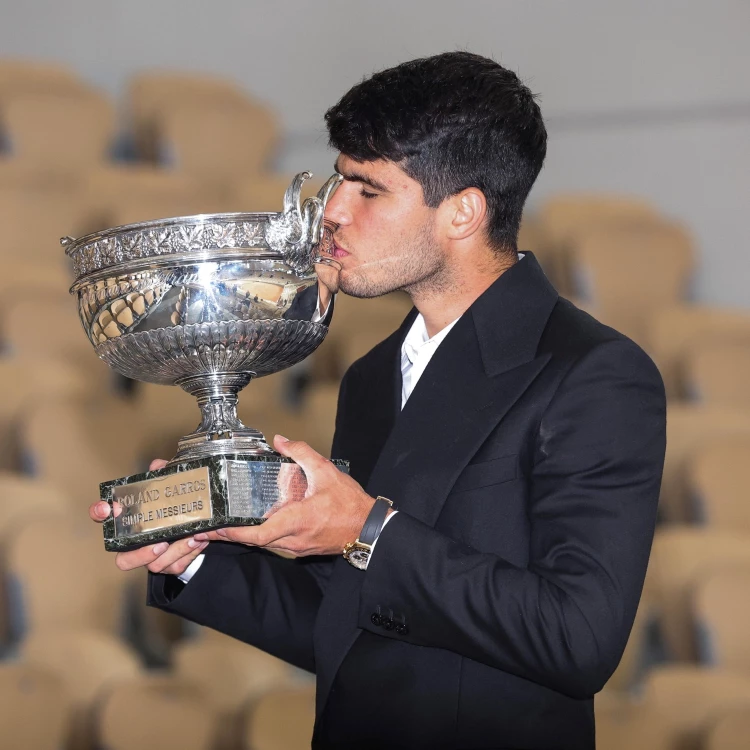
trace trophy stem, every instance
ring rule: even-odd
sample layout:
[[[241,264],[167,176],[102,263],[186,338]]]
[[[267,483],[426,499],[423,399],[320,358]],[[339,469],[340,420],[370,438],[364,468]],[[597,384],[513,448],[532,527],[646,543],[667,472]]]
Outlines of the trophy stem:
[[[177,453],[169,464],[174,464],[206,457],[236,454],[248,454],[253,455],[273,453],[261,431],[244,426],[237,413],[238,393],[255,377],[253,372],[215,372],[184,377],[176,381],[177,385],[196,397],[201,413],[201,423],[194,432],[180,439]]]

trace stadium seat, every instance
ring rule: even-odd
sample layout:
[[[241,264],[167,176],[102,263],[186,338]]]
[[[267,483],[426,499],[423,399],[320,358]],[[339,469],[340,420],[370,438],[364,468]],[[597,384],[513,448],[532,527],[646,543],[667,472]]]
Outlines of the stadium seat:
[[[248,705],[244,717],[244,727],[245,747],[254,750],[304,750],[310,747],[315,716],[315,691],[314,686],[271,690]]]
[[[750,314],[747,310],[715,308],[696,305],[679,305],[655,312],[648,327],[648,350],[653,357],[663,377],[668,396],[672,398],[685,398],[690,395],[685,380],[685,364],[688,353],[700,342],[714,340],[718,338],[736,337],[746,340],[750,339]]]
[[[70,708],[67,736],[60,750],[96,750],[96,737],[94,717],[98,701],[118,683],[131,682],[143,673],[138,660],[128,648],[111,635],[96,631],[51,629],[34,632],[21,644],[20,653],[23,662],[52,673],[62,685],[66,701]],[[36,719],[43,722],[43,714]]]
[[[570,266],[573,272],[574,298],[583,302],[587,310],[604,323],[627,335],[643,346],[649,346],[648,329],[655,312],[666,307],[671,307],[685,299],[694,264],[694,251],[690,237],[682,227],[664,222],[643,222],[599,227],[581,231],[570,251]]]
[[[9,750],[61,750],[66,739],[69,721],[67,701],[62,681],[45,668],[21,663],[5,662],[0,664],[0,744]]]
[[[736,338],[718,336],[709,340],[700,340],[687,353],[684,366],[686,393],[692,398],[702,403],[721,407],[743,409],[750,413],[750,337],[750,329],[745,336]]]
[[[700,516],[691,497],[689,486],[689,469],[692,461],[711,445],[714,440],[728,436],[738,435],[750,436],[750,415],[737,410],[723,409],[697,405],[672,403],[668,408],[667,427],[667,446],[660,498],[660,517],[667,522],[689,522],[699,520]]]
[[[147,675],[127,682],[121,682],[104,691],[96,710],[96,734],[99,746],[108,750],[144,750],[151,748],[190,750],[213,750],[212,739],[216,730],[215,725],[217,718],[200,683],[185,682],[168,676]]]
[[[693,597],[693,609],[700,633],[700,651],[703,663],[744,674],[750,679],[750,643],[747,638],[750,619],[750,561],[735,567],[729,567],[707,572],[697,583]]]
[[[647,577],[648,592],[653,596],[654,606],[664,644],[670,657],[691,663],[698,659],[700,651],[699,636],[692,606],[692,597],[701,579],[715,571],[724,570],[750,565],[750,535],[739,532],[709,530],[699,527],[668,527],[658,531],[655,537]]]
[[[739,434],[711,438],[693,456],[687,467],[689,492],[698,520],[713,528],[750,531],[750,434]]]

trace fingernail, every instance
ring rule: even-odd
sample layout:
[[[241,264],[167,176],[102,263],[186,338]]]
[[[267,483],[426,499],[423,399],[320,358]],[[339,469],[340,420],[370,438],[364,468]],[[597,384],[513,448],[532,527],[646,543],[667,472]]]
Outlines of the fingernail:
[[[190,538],[188,541],[188,546],[191,548],[195,548],[201,544],[198,540],[197,542],[195,538]]]
[[[216,533],[221,536],[224,537],[228,536],[227,535],[227,530],[225,529],[218,529]]]
[[[199,533],[194,535],[193,539],[194,539],[200,542],[207,541],[208,539],[207,534],[203,533]]]
[[[276,437],[283,442],[289,442],[289,439],[279,434]]]
[[[168,549],[169,545],[167,542],[163,542],[156,544],[153,548],[153,553],[157,556],[163,553]]]
[[[97,507],[98,509],[97,511],[99,515],[106,517],[110,514],[110,507],[108,503],[104,502],[100,502]]]

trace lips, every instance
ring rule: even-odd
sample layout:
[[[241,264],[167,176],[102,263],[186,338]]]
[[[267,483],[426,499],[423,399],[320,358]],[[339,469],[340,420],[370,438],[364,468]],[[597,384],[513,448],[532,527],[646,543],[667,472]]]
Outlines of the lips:
[[[350,253],[338,245],[338,244],[334,239],[333,244],[333,254],[335,258],[340,258],[347,257]]]

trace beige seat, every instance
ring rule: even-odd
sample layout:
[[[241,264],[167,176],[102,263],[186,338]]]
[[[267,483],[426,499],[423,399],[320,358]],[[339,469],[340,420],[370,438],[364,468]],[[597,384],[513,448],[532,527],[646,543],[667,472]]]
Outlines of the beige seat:
[[[746,531],[750,534],[750,433],[714,438],[704,444],[694,455],[687,468],[689,489],[698,518],[711,527]]]
[[[697,584],[693,598],[693,611],[703,637],[704,657],[710,664],[745,674],[750,680],[750,643],[747,637],[750,626],[750,562],[736,567],[723,568],[706,574]]]
[[[699,517],[692,502],[688,484],[690,463],[716,439],[737,435],[750,435],[750,415],[740,411],[693,405],[672,404],[668,407],[667,428],[667,447],[660,499],[660,513],[665,520],[672,522],[685,522],[695,520]]]
[[[0,538],[4,543],[8,534],[12,534],[26,518],[43,518],[46,514],[62,514],[66,512],[69,503],[63,488],[41,480],[11,472],[0,471],[0,525]]]
[[[230,211],[248,212],[265,211],[276,212],[282,210],[283,197],[294,176],[290,174],[280,174],[264,171],[262,173],[239,177],[230,184],[227,190],[225,210]],[[303,183],[301,195],[302,199],[315,195],[327,178],[328,174],[317,174],[310,179]]]
[[[197,178],[223,195],[231,195],[231,186],[237,181],[265,173],[278,140],[278,128],[275,117],[270,110],[252,101],[215,104],[209,108],[198,102],[186,100],[175,105],[163,114],[161,127],[163,142],[169,156],[169,163],[177,169]],[[284,197],[281,191],[279,201]]]
[[[639,605],[631,632],[622,657],[614,673],[607,682],[606,689],[610,691],[627,691],[633,689],[640,676],[646,644],[648,629],[654,615],[654,607],[650,599],[648,592],[644,592]]]
[[[19,58],[0,58],[0,102],[3,95],[20,91],[37,92],[64,91],[81,87],[85,85],[82,80],[73,69],[61,63]]]
[[[66,741],[60,750],[94,750],[96,744],[94,716],[98,701],[111,689],[121,683],[131,682],[141,675],[141,666],[130,650],[112,635],[90,630],[71,630],[49,629],[31,634],[21,645],[21,657],[24,662],[53,673],[62,684],[70,710]],[[130,719],[135,722],[140,717],[133,715]]]
[[[750,535],[738,532],[711,530],[699,527],[672,527],[658,531],[655,538],[647,576],[647,588],[653,599],[662,635],[669,654],[674,658],[686,661],[695,661],[699,654],[696,623],[692,613],[692,598],[699,582],[706,576],[713,572],[743,565],[750,565]]]
[[[134,473],[143,468],[139,458],[142,454],[143,436],[139,425],[126,405],[108,402],[100,398],[89,402],[67,398],[40,399],[24,415],[21,431],[21,441],[29,468],[37,476],[64,488],[72,504],[71,509],[77,513],[86,512],[87,506],[99,498],[99,483]]]
[[[108,160],[110,147],[115,135],[116,125],[114,108],[107,98],[95,91],[81,89],[61,92],[43,93],[21,93],[5,98],[1,114],[3,126],[10,141],[13,156],[27,165],[45,171],[80,172],[92,165]]]
[[[750,713],[745,706],[729,710],[718,718],[708,733],[704,746],[704,750],[747,750],[750,733]]]
[[[251,703],[245,712],[244,727],[245,748],[256,750],[303,750],[310,747],[315,717],[315,687],[311,686],[278,690],[272,690]]]
[[[164,676],[145,676],[135,680],[116,684],[106,691],[98,705],[96,718],[98,745],[109,750],[144,750],[148,748],[179,748],[183,750],[212,750],[212,738],[214,734],[216,717],[210,706],[208,698],[199,683],[191,683]]]
[[[93,169],[87,174],[85,185],[87,199],[92,207],[92,231],[132,223],[168,217],[207,213],[227,210],[199,182],[182,173],[146,164],[132,165],[111,165]]]
[[[68,720],[67,711],[67,701],[62,683],[55,675],[44,669],[26,664],[25,663],[0,663],[0,737],[3,748],[25,750],[60,750],[65,740]]]
[[[232,748],[237,746],[241,732],[241,711],[246,702],[255,698],[272,688],[291,684],[294,679],[292,669],[283,662],[265,653],[233,639],[216,633],[176,644],[174,652],[174,671],[179,678],[200,683],[205,690],[212,707],[220,716],[219,732],[215,740],[217,748]]]
[[[718,338],[700,341],[687,352],[684,365],[686,392],[700,402],[723,407],[744,409],[750,412],[750,390],[747,385],[750,381],[750,330],[743,338]]]
[[[63,514],[68,506],[68,501],[62,489],[39,480],[6,471],[0,471],[0,557],[0,642],[7,643],[13,630],[12,619],[15,613],[10,610],[10,596],[7,586],[6,553],[14,534],[27,521],[33,519],[50,519],[49,523],[54,524],[55,518]]]
[[[21,419],[27,404],[37,395],[27,369],[17,361],[9,357],[0,358],[0,387],[3,393],[3,397],[0,401],[0,470],[10,470],[19,471],[22,467],[22,452],[19,431]]]
[[[70,264],[60,245],[60,237],[65,235],[78,236],[90,225],[90,209],[78,188],[54,183],[35,185],[31,182],[19,185],[8,182],[0,185],[0,220],[3,230],[0,240],[0,261],[6,263],[8,259],[21,260],[40,266],[56,266],[62,273],[69,275]]]
[[[569,253],[575,245],[580,233],[601,226],[656,221],[660,219],[656,208],[645,199],[635,196],[600,193],[562,193],[550,197],[542,202],[536,214],[541,232],[541,241],[544,248],[543,253],[548,259],[548,265],[555,269],[554,277],[560,292],[566,295],[573,293]]]
[[[714,308],[694,305],[681,305],[655,312],[649,327],[649,339],[648,348],[660,370],[670,397],[684,397],[688,395],[685,380],[685,364],[688,353],[699,343],[720,338],[736,338],[746,340],[750,339],[750,314],[747,310]]]
[[[679,303],[684,298],[694,265],[694,251],[691,239],[682,227],[664,222],[635,222],[594,227],[581,231],[570,251],[570,265],[573,277],[575,299],[584,303],[585,308],[600,320],[627,335],[642,345],[648,345],[648,331],[650,322],[656,311]]]
[[[56,628],[89,628],[115,634],[124,630],[125,592],[130,573],[123,573],[115,565],[114,556],[104,550],[101,526],[91,522],[83,511],[80,519],[73,519],[70,511],[66,514],[49,512],[19,526],[7,543],[7,571],[19,595],[24,631],[31,632]]]
[[[705,737],[717,721],[728,712],[734,710],[750,711],[750,679],[727,671],[707,669],[685,665],[656,667],[649,675],[643,689],[643,703],[656,713],[669,732],[669,744],[665,746],[670,750],[702,750]],[[649,745],[632,745],[650,749]]]
[[[5,343],[14,359],[29,371],[41,394],[66,393],[94,398],[97,394],[106,394],[112,391],[113,374],[109,367],[98,357],[84,330],[78,317],[75,298],[61,289],[58,295],[49,294],[40,298],[28,294],[20,298],[16,294],[3,313],[2,330]]]
[[[148,161],[158,161],[159,151],[161,117],[171,108],[183,102],[192,102],[207,108],[227,102],[244,101],[245,95],[238,85],[229,79],[203,74],[162,70],[144,70],[131,78],[128,90],[128,108],[137,152],[140,157]]]
[[[637,747],[646,750],[673,750],[670,743],[671,734],[665,721],[643,701],[633,699],[629,693],[619,692],[607,688],[595,696],[596,750],[632,750]]]

